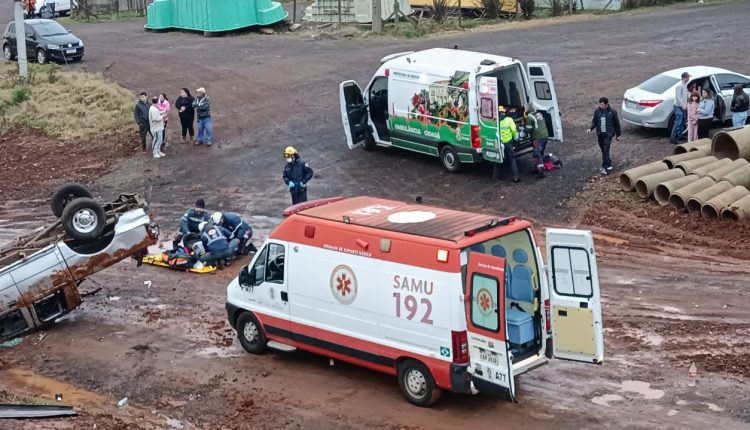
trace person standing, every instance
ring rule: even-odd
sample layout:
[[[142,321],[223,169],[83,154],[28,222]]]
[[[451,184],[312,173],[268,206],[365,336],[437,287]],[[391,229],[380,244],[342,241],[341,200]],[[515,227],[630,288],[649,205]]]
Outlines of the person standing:
[[[309,164],[300,159],[298,152],[293,146],[287,146],[284,151],[284,156],[286,160],[283,171],[283,179],[285,183],[289,188],[293,205],[307,201],[307,184],[312,178],[314,173],[312,168],[310,168]]]
[[[205,88],[201,87],[196,90],[197,96],[193,102],[193,107],[196,109],[198,128],[197,140],[194,145],[200,145],[205,141],[207,146],[212,146],[212,123],[210,99],[206,93]]]
[[[549,135],[546,123],[543,115],[534,108],[533,104],[527,103],[525,107],[526,120],[525,129],[533,141],[532,157],[536,178],[544,178],[544,166],[543,162],[545,149],[548,141]]]
[[[175,108],[177,109],[181,125],[182,143],[186,143],[186,137],[189,135],[191,142],[194,137],[194,131],[195,109],[193,106],[194,99],[187,88],[182,88],[180,91],[180,95],[175,102]]]
[[[519,182],[520,180],[514,148],[514,144],[518,139],[518,134],[516,125],[514,120],[506,115],[506,110],[504,106],[498,106],[499,127],[501,144],[503,146],[504,162],[510,164],[512,178],[513,182]],[[493,179],[496,180],[499,178],[499,172],[500,166],[496,162],[493,166]]]
[[[160,158],[166,156],[161,150],[162,139],[164,127],[164,119],[162,114],[157,105],[159,100],[158,97],[153,97],[151,106],[149,112],[150,129],[152,136],[152,144],[153,158]]]
[[[713,121],[715,108],[715,101],[711,90],[704,88],[701,92],[701,100],[698,107],[698,138],[708,138]]]
[[[164,129],[162,135],[162,145],[165,149],[167,146],[167,128],[169,116],[171,110],[171,106],[165,93],[160,93],[158,100],[158,104],[157,106],[161,113],[164,119]]]
[[[609,106],[609,101],[607,97],[601,97],[599,100],[599,106],[594,112],[591,125],[587,132],[588,133],[596,129],[598,143],[602,153],[602,160],[601,173],[606,176],[613,168],[610,156],[610,149],[613,137],[618,141],[621,134],[621,129],[617,111]]]
[[[747,121],[748,113],[748,109],[750,109],[750,98],[743,88],[742,84],[736,84],[734,88],[734,93],[730,107],[730,111],[733,113],[732,118],[732,123],[734,128],[743,127]]]
[[[688,91],[687,84],[690,78],[690,74],[684,71],[681,75],[681,80],[675,88],[675,99],[673,108],[674,122],[671,133],[671,144],[677,144],[680,138],[684,133],[684,128],[686,110],[688,99]]]
[[[135,122],[138,125],[141,142],[142,151],[145,152],[147,148],[146,138],[150,131],[150,121],[149,116],[150,104],[146,92],[140,92],[135,106],[134,113]]]
[[[687,116],[688,120],[687,124],[688,130],[688,142],[694,141],[698,139],[698,110],[700,98],[699,92],[695,91],[691,93],[689,102],[687,106]]]

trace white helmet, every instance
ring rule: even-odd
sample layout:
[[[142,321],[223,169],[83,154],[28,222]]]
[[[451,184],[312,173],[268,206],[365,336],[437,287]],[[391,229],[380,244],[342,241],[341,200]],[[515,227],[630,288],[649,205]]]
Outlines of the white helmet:
[[[199,231],[203,231],[207,223],[206,222],[202,222],[200,223],[199,223],[198,227]]]
[[[215,224],[219,224],[222,218],[223,214],[220,212],[215,212],[212,214],[211,221]]]

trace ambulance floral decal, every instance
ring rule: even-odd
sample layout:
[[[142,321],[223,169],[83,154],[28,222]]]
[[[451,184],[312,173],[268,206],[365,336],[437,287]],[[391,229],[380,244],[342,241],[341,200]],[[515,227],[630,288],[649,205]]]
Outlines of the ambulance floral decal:
[[[335,299],[343,305],[349,305],[353,303],[357,295],[357,281],[352,269],[345,265],[339,265],[332,272],[330,280],[330,288]]]

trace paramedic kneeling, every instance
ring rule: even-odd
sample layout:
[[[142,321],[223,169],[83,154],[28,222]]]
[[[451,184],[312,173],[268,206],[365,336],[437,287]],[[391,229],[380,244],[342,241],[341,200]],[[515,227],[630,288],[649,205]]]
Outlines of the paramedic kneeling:
[[[518,140],[518,134],[515,122],[512,118],[506,116],[506,109],[502,106],[498,106],[499,119],[500,137],[503,148],[505,162],[510,164],[513,182],[518,182],[520,181],[518,169],[513,146],[514,142]],[[499,165],[495,164],[493,167],[493,179],[498,179],[499,175]]]
[[[213,224],[221,226],[232,233],[230,239],[238,239],[239,241],[237,253],[239,255],[247,255],[251,252],[256,252],[257,250],[254,245],[250,242],[253,232],[252,228],[249,224],[242,220],[240,216],[236,213],[226,212],[214,212],[211,218]]]
[[[214,265],[221,269],[223,264],[229,266],[231,262],[230,258],[236,253],[239,243],[238,239],[230,239],[231,233],[223,227],[203,222],[200,224],[201,234],[201,240],[207,253],[200,257],[200,261],[205,264]]]
[[[286,163],[283,170],[283,179],[290,191],[293,205],[307,201],[307,184],[313,176],[313,171],[307,163],[301,160],[297,151],[294,147],[288,146],[284,152]]]

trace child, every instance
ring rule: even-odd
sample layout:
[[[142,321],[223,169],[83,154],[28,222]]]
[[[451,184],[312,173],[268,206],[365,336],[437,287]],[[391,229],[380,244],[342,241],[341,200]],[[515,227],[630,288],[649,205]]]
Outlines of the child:
[[[687,119],[688,142],[690,142],[698,139],[698,108],[700,99],[700,95],[697,91],[693,91],[690,96],[687,107]]]
[[[159,95],[157,107],[162,114],[164,121],[164,128],[162,136],[162,144],[165,149],[167,146],[166,135],[167,125],[171,108],[167,97],[165,93],[162,93]]]

